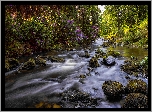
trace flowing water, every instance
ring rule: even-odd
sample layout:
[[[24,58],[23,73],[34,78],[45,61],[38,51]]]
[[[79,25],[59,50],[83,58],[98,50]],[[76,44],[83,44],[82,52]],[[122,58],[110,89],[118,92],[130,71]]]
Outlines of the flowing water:
[[[54,54],[64,58],[65,58],[65,62],[64,63],[60,63],[47,61],[47,66],[28,71],[29,72],[20,73],[16,76],[12,77],[8,80],[5,80],[5,108],[26,108],[36,103],[41,101],[53,103],[63,102],[62,104],[63,108],[78,108],[78,106],[71,102],[65,100],[63,101],[60,93],[70,90],[75,91],[73,90],[78,90],[84,92],[88,94],[93,98],[95,98],[99,99],[97,105],[94,106],[96,108],[121,108],[120,102],[109,102],[104,94],[102,89],[102,85],[105,81],[110,80],[117,81],[121,82],[124,86],[126,85],[128,81],[125,77],[127,74],[120,69],[120,65],[124,63],[125,57],[128,57],[130,55],[134,55],[139,57],[143,57],[148,54],[146,50],[140,49],[132,49],[120,47],[115,48],[113,49],[120,52],[125,56],[120,58],[116,58],[116,63],[118,63],[114,66],[108,67],[103,65],[99,65],[101,66],[96,68],[89,72],[88,68],[89,66],[89,62],[88,62],[91,58],[91,57],[95,55],[95,50],[103,43],[103,39],[101,38],[96,40],[93,44],[89,46],[90,52],[90,58],[80,57],[79,54],[85,49],[81,49],[72,51],[64,51]],[[148,80],[144,78],[140,77],[138,78],[141,79],[148,83]],[[80,75],[84,75],[85,73],[86,77],[81,79]],[[100,48],[104,51],[108,50],[106,49],[108,48]],[[85,108],[92,108],[93,106],[89,106]],[[137,78],[132,76],[131,79],[134,79]],[[109,48],[107,49],[111,49],[113,48]],[[100,59],[99,62],[101,61]]]

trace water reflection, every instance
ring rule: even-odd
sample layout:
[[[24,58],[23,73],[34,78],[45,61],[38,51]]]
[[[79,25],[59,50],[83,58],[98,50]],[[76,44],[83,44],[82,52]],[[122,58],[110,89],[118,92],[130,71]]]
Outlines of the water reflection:
[[[148,56],[148,50],[146,50],[142,48],[131,48],[119,46],[118,46],[114,48],[111,47],[107,49],[109,50],[113,50],[118,51],[123,55],[121,56],[128,57],[134,56],[139,58],[140,59],[145,58],[143,57]]]

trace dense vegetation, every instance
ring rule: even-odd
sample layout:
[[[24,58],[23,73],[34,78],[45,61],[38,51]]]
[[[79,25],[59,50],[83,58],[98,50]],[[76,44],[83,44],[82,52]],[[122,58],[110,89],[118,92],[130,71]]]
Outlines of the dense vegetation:
[[[81,45],[84,43],[88,44],[92,42],[94,40],[99,37],[98,26],[99,18],[99,14],[100,10],[99,10],[97,5],[6,5],[5,8],[5,56],[8,57],[17,57],[25,55],[29,55],[36,52],[47,51],[54,49],[58,50],[63,48],[74,47]]]
[[[106,5],[103,15],[97,5],[6,5],[5,8],[5,58],[25,56],[30,55],[37,52],[41,52],[55,50],[64,50],[67,48],[73,48],[79,46],[86,46],[99,37],[103,37],[108,40],[108,44],[103,46],[116,45],[138,47],[142,47],[148,49],[148,5]],[[148,61],[147,57],[144,58]]]
[[[131,45],[134,47],[141,47],[148,48],[148,5],[106,5],[105,8],[106,9],[102,15],[101,28],[100,32],[101,36],[107,37],[117,43],[117,45],[121,43],[123,45]]]

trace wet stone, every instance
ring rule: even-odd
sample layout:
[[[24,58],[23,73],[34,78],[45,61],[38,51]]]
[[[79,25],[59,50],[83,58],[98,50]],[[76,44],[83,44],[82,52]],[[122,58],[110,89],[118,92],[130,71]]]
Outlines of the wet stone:
[[[81,57],[89,58],[90,56],[89,51],[86,50],[79,53],[80,58]]]
[[[78,91],[80,90],[67,90],[69,91],[64,91],[66,92],[62,93],[61,97],[62,95],[62,101],[66,103],[67,102],[71,102],[75,107],[76,108],[81,108],[91,106],[91,107],[98,104],[97,101],[97,99],[91,98],[90,95],[84,92]]]
[[[13,58],[9,58],[5,59],[5,72],[7,72],[17,67],[18,65],[19,67],[19,61],[17,59]]]
[[[124,87],[123,86],[120,82],[114,81],[108,80],[110,81],[105,81],[102,86],[102,88],[104,93],[107,97],[107,99],[111,101],[115,101],[116,99],[116,101],[122,98],[122,95],[124,91]]]
[[[126,97],[124,102],[122,106],[120,107],[123,108],[148,108],[148,97],[145,95],[141,93],[131,93],[126,96],[128,97]]]
[[[128,84],[126,86],[125,90],[127,94],[130,93],[140,93],[147,94],[148,90],[148,88],[146,82],[142,81],[144,80],[138,79],[140,80],[136,79],[134,80],[129,80]]]
[[[50,103],[41,101],[41,102],[38,103],[33,106],[29,106],[28,108],[62,108],[62,106],[58,104],[54,103]]]
[[[21,70],[28,70],[33,69],[36,65],[35,60],[31,58],[26,62],[25,62],[21,68]]]
[[[107,66],[112,66],[116,64],[115,59],[113,56],[107,56],[109,57],[104,57],[102,63],[103,64]]]
[[[48,60],[50,60],[52,62],[65,62],[65,60],[66,59],[55,56],[48,56]]]
[[[93,68],[99,67],[100,66],[97,59],[98,58],[92,57],[89,62],[89,66]]]
[[[46,66],[46,60],[39,56],[38,55],[35,59],[35,63],[42,66]]]

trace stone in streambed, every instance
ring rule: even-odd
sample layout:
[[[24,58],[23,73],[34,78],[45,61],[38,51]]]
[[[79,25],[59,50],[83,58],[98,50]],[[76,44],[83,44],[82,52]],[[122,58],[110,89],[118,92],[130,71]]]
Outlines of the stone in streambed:
[[[50,60],[52,62],[65,62],[65,59],[58,57],[52,56],[48,56],[48,60]]]
[[[126,93],[139,93],[148,94],[148,88],[146,82],[144,82],[144,81],[140,79],[138,80],[139,79],[135,79],[133,80],[129,80],[129,83],[127,84],[125,89]]]
[[[81,57],[89,58],[90,56],[89,52],[86,50],[79,53],[80,58]]]
[[[108,97],[106,98],[110,101],[113,101],[118,100],[122,98],[122,95],[124,91],[124,87],[123,86],[120,82],[114,81],[108,80],[110,81],[105,81],[102,86],[102,87],[104,94]]]
[[[35,60],[31,58],[26,62],[25,62],[21,68],[23,70],[28,70],[33,69],[36,65]]]
[[[7,72],[13,69],[13,68],[17,68],[15,67],[19,66],[19,61],[17,59],[13,58],[7,58],[9,59],[5,59],[5,72]]]
[[[107,66],[112,66],[116,64],[115,60],[116,59],[112,56],[105,57],[107,56],[103,57],[102,65],[103,64]]]
[[[97,58],[93,57],[92,57],[89,62],[89,66],[93,68],[99,67],[99,64]]]
[[[141,93],[132,93],[128,94],[124,101],[123,106],[122,104],[121,108],[148,108],[148,97],[145,95]]]

